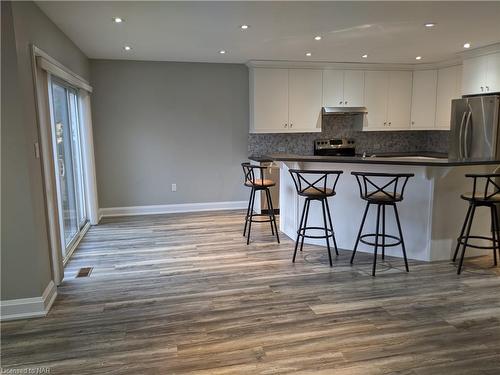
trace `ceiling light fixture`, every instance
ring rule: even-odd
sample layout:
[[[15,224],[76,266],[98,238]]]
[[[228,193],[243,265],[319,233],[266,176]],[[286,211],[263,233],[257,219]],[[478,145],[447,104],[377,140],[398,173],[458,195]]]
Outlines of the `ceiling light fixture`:
[[[113,19],[114,23],[122,23],[123,21],[123,19],[119,17],[114,17]]]
[[[362,58],[366,59],[367,57],[368,59],[368,55],[366,54],[362,55]]]
[[[422,58],[421,56],[418,56],[414,59],[419,60],[423,59]]]
[[[247,30],[249,27],[249,25],[244,24],[240,26],[240,29],[245,30]]]
[[[314,40],[319,41],[323,38],[322,37],[318,35],[319,36],[315,36],[314,39]]]
[[[423,25],[427,28],[431,28],[435,26],[436,24],[432,22],[427,22],[429,23],[426,23]]]
[[[129,46],[127,45],[122,48],[126,51],[130,51],[132,48]]]
[[[462,46],[467,49],[471,47],[471,44],[470,43],[466,43]]]
[[[312,53],[311,52],[307,52],[304,54],[308,57],[312,56]]]
[[[222,54],[226,54],[226,51],[224,50],[220,50],[219,53]]]

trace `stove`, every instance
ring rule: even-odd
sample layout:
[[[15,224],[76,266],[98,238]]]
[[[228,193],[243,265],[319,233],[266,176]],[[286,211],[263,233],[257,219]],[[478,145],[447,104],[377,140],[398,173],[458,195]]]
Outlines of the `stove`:
[[[315,140],[314,145],[314,155],[321,156],[355,156],[355,141],[352,139],[343,138],[341,139],[321,139]]]

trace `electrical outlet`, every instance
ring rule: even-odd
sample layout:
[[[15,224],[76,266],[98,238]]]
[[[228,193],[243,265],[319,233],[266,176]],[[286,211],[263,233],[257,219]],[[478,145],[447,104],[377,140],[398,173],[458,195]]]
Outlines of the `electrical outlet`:
[[[176,184],[172,184],[171,188],[172,192],[176,192],[177,190],[177,185]]]

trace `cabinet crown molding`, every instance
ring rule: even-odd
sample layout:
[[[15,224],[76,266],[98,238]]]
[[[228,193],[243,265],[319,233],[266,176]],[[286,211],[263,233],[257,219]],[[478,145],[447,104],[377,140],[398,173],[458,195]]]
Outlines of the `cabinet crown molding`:
[[[460,56],[462,60],[475,57],[491,54],[498,53],[500,53],[500,43],[496,43],[490,45],[473,49],[460,52],[459,55]]]
[[[384,71],[412,71],[436,69],[459,65],[462,65],[462,58],[458,58],[456,59],[433,63],[405,64],[373,63],[360,63],[338,62],[322,62],[300,61],[268,60],[250,60],[245,64],[250,68],[279,68],[288,69],[292,68],[299,69],[321,69],[344,70]]]

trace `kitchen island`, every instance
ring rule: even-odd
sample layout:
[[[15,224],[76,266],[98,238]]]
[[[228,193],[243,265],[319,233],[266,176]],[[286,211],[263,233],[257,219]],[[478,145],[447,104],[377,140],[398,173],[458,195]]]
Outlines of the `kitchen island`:
[[[358,186],[354,177],[350,173],[354,171],[395,173],[410,172],[416,175],[409,180],[405,193],[404,199],[398,206],[408,258],[426,261],[451,259],[467,208],[467,202],[460,198],[460,194],[472,190],[472,181],[463,176],[467,173],[492,172],[500,166],[500,160],[481,160],[457,161],[420,155],[397,155],[385,157],[361,157],[309,156],[289,154],[270,154],[263,157],[280,165],[280,230],[290,238],[295,240],[304,198],[298,196],[288,169],[343,170],[336,189],[337,194],[329,201],[338,248],[349,250],[353,248],[366,202],[360,198]],[[490,212],[486,209],[478,209],[472,231],[487,236],[490,229]],[[310,210],[308,225],[322,226],[321,205],[312,203]],[[376,210],[371,208],[366,221],[364,233],[374,232]],[[388,212],[387,219],[387,234],[397,234],[397,229],[394,217]],[[386,248],[386,255],[402,257],[400,246]],[[357,251],[366,252],[374,252],[372,247],[360,244]],[[307,243],[325,246],[325,240],[306,239]],[[485,251],[468,249],[467,256],[485,254]]]

